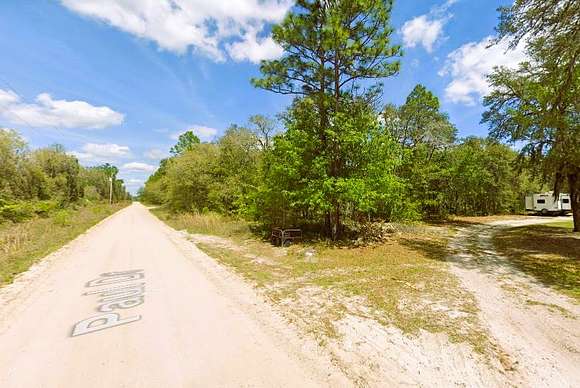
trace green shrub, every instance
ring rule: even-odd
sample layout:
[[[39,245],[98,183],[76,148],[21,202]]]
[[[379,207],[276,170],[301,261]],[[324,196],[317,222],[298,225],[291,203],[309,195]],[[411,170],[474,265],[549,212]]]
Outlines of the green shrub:
[[[9,220],[16,223],[25,221],[35,216],[48,217],[51,213],[59,208],[59,202],[52,200],[44,200],[46,201],[28,202],[21,202],[0,204],[0,220]]]
[[[33,212],[37,215],[38,215],[42,217],[48,217],[50,213],[54,211],[59,208],[59,205],[57,201],[45,200],[47,201],[42,201],[36,202],[32,204]]]
[[[71,223],[70,216],[70,212],[67,210],[60,210],[54,215],[53,220],[54,223],[59,226],[69,226]]]
[[[21,222],[32,217],[34,214],[34,210],[32,204],[28,203],[15,203],[11,204],[0,206],[0,219],[9,220],[15,222]]]
[[[101,196],[98,191],[97,187],[90,185],[92,186],[88,186],[84,187],[84,198],[89,200],[92,201],[97,201],[101,200]]]

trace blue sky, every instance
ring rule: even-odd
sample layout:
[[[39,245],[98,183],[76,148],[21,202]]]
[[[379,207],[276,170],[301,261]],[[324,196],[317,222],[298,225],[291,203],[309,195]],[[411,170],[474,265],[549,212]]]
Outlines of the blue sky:
[[[121,167],[121,176],[132,191],[136,190],[166,154],[180,132],[193,128],[206,142],[216,138],[232,123],[245,124],[251,114],[275,115],[289,104],[291,98],[252,88],[248,79],[258,74],[258,61],[263,58],[274,58],[282,53],[268,36],[271,24],[281,19],[290,6],[287,0],[174,0],[174,7],[161,0],[144,10],[142,1],[98,0],[2,0],[0,7],[0,126],[17,129],[34,148],[60,142],[86,166],[109,161]],[[481,0],[400,0],[395,2],[392,23],[396,31],[392,40],[403,45],[402,72],[397,76],[384,80],[384,102],[402,103],[415,84],[423,83],[440,97],[443,110],[449,113],[461,136],[486,134],[488,130],[479,124],[482,111],[481,96],[486,90],[485,74],[496,64],[512,66],[524,58],[521,49],[506,53],[503,45],[487,48],[488,37],[493,35],[497,20],[496,8],[507,1]]]

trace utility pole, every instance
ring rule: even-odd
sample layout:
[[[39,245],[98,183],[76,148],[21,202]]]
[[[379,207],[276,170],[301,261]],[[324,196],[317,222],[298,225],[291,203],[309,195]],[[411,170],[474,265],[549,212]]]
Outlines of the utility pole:
[[[109,203],[112,204],[112,196],[113,182],[113,178],[111,175],[109,178],[110,187],[109,194]]]

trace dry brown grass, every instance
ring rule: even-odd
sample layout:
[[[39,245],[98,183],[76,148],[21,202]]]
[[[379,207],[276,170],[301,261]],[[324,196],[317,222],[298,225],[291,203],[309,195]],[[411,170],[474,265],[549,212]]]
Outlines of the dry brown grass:
[[[483,352],[489,345],[485,331],[480,327],[475,299],[461,287],[457,279],[449,273],[445,259],[447,254],[447,243],[452,234],[451,228],[419,225],[415,227],[407,226],[383,243],[370,246],[339,246],[326,242],[294,245],[288,248],[275,247],[246,233],[230,234],[227,243],[221,239],[198,239],[198,246],[212,257],[229,266],[261,288],[270,299],[289,308],[294,320],[303,320],[310,330],[322,337],[336,335],[333,324],[346,313],[362,315],[375,319],[387,325],[393,325],[408,333],[418,333],[421,329],[433,332],[444,332],[455,342],[468,342],[477,350]],[[164,220],[177,229],[185,229],[192,233],[200,233],[199,219],[189,226],[183,216],[178,219],[161,216]],[[216,230],[228,230],[226,226],[219,226]]]
[[[15,224],[7,222],[0,225],[0,286],[11,282],[17,274],[27,270],[30,266],[43,257],[59,248],[104,218],[125,207],[128,203],[110,205],[106,204],[95,204],[83,207],[76,210],[61,210],[45,218],[37,218]]]
[[[489,223],[495,221],[509,220],[520,219],[524,219],[528,217],[524,215],[515,215],[502,215],[480,216],[453,216],[448,219],[446,223],[454,225],[466,225],[484,224]]]
[[[249,224],[247,222],[224,216],[217,213],[210,212],[201,214],[199,213],[172,213],[163,208],[155,208],[150,210],[157,216],[163,220],[170,223],[173,227],[179,230],[186,229],[194,233],[213,235],[224,237],[239,237],[243,236],[248,237],[252,235]]]
[[[512,228],[494,237],[494,243],[499,253],[505,256],[520,270],[534,277],[545,285],[552,287],[580,301],[580,234],[572,232],[572,222],[560,222],[549,224]]]

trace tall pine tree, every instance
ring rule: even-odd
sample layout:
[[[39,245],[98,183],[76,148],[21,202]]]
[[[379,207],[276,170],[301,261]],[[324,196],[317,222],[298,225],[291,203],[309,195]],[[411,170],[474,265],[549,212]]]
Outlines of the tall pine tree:
[[[317,164],[324,169],[325,178],[323,198],[326,230],[335,239],[340,236],[342,226],[341,216],[343,211],[339,193],[349,172],[348,159],[344,157],[344,147],[352,138],[352,131],[343,131],[337,125],[341,120],[332,120],[335,115],[344,115],[360,93],[369,98],[377,96],[378,85],[370,85],[367,93],[359,91],[363,80],[382,78],[396,74],[400,68],[397,57],[401,55],[400,47],[391,44],[390,38],[393,30],[390,26],[390,17],[393,1],[375,0],[298,0],[294,12],[289,13],[280,25],[273,27],[273,40],[284,48],[285,54],[281,59],[263,61],[260,68],[264,77],[251,80],[255,86],[278,93],[295,95],[311,101],[307,106],[311,106],[317,120],[306,128],[317,140],[313,155],[318,158]]]

